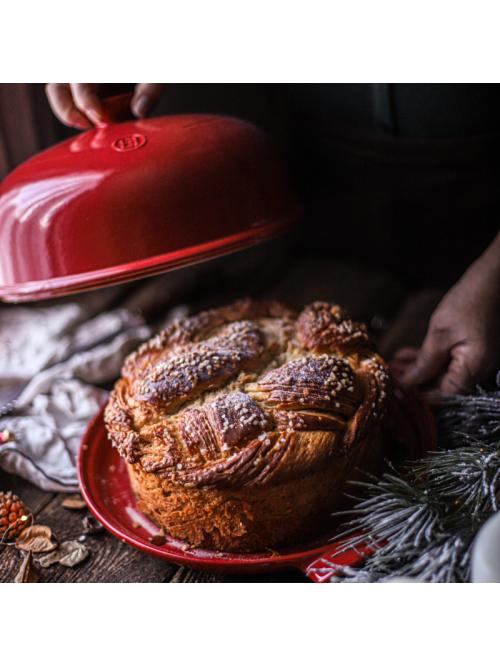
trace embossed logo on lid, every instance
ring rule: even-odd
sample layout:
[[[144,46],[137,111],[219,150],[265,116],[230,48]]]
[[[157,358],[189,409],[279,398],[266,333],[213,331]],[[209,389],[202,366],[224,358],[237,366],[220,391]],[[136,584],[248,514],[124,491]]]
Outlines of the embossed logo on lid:
[[[126,152],[138,149],[145,145],[147,141],[146,137],[142,134],[138,133],[121,137],[114,140],[112,144],[112,148],[118,152]]]

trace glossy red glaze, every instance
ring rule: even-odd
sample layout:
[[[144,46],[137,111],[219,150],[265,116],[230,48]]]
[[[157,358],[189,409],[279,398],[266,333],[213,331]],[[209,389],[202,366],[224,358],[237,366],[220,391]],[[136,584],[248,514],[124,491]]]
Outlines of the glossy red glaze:
[[[167,538],[165,545],[156,545],[147,540],[154,534],[158,532],[157,528],[137,510],[124,462],[108,441],[101,412],[92,421],[82,441],[78,463],[78,470],[81,492],[94,516],[112,533],[125,542],[147,553],[188,567],[230,573],[256,574],[289,567],[298,568],[316,582],[325,582],[332,576],[332,565],[357,565],[370,550],[366,547],[363,552],[351,550],[339,553],[342,543],[335,539],[335,526],[326,527],[326,536],[310,544],[261,553],[241,554],[194,549],[175,539]],[[413,391],[403,391],[399,386],[396,390],[396,400],[388,426],[387,438],[393,444],[404,438],[406,455],[419,456],[436,448],[436,435],[432,413]]]
[[[61,295],[165,271],[246,247],[279,234],[298,218],[300,211],[275,148],[266,135],[251,124],[231,118],[202,115],[182,115],[104,125],[54,146],[30,159],[12,172],[0,186],[0,298],[11,301],[30,300]]]

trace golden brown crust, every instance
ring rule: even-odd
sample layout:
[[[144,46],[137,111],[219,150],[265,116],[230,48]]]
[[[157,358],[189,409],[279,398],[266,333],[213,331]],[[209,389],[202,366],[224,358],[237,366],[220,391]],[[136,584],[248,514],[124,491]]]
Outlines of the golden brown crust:
[[[321,302],[311,304],[298,314],[281,304],[244,300],[222,308],[206,311],[171,325],[129,357],[107,405],[105,419],[110,439],[129,464],[137,495],[147,513],[155,515],[155,507],[162,515],[163,524],[174,534],[195,543],[220,547],[245,548],[260,541],[247,526],[251,524],[268,533],[258,508],[271,515],[293,501],[292,494],[281,508],[271,506],[273,497],[285,498],[299,488],[309,496],[300,501],[317,514],[319,498],[313,487],[328,477],[332,495],[338,494],[339,484],[365,444],[373,438],[385,409],[389,379],[384,361],[374,352],[365,327],[352,321],[341,307]],[[210,498],[211,506],[218,506],[227,492],[234,499],[230,513],[238,524],[245,524],[245,537],[232,534],[210,540],[196,520],[208,515],[201,503]],[[282,542],[282,531],[296,534],[288,517],[289,528],[276,526],[276,536],[265,545]],[[224,533],[215,514],[208,512],[219,527],[211,532]],[[194,512],[179,511],[182,502]]]
[[[323,352],[332,353],[345,351],[351,348],[372,348],[365,325],[351,320],[344,309],[339,306],[324,302],[318,301],[306,307],[299,316],[297,322],[297,338],[304,348],[317,352]]]

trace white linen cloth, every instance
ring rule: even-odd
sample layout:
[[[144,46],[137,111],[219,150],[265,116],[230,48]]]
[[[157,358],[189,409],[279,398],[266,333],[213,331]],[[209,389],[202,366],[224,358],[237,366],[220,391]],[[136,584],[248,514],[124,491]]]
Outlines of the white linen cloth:
[[[15,397],[15,411],[0,417],[0,431],[9,431],[13,438],[0,445],[0,466],[8,472],[19,475],[47,491],[72,491],[77,490],[76,459],[81,438],[89,422],[106,399],[107,391],[97,385],[111,383],[118,376],[125,356],[150,335],[150,329],[145,325],[141,316],[125,308],[113,308],[108,311],[100,312],[118,292],[114,289],[84,295],[70,302],[42,307],[32,306],[0,306],[0,410],[5,403]]]

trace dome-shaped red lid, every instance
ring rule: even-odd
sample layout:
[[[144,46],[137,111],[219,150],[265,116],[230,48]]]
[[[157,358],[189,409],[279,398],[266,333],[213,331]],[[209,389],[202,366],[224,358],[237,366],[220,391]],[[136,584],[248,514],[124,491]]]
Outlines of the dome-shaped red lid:
[[[54,146],[30,159],[13,171],[0,185],[0,299],[12,301],[31,300],[62,295],[165,271],[243,248],[277,235],[297,219],[300,211],[275,148],[266,135],[251,124],[231,118],[205,115],[181,115],[113,124],[87,132]]]

